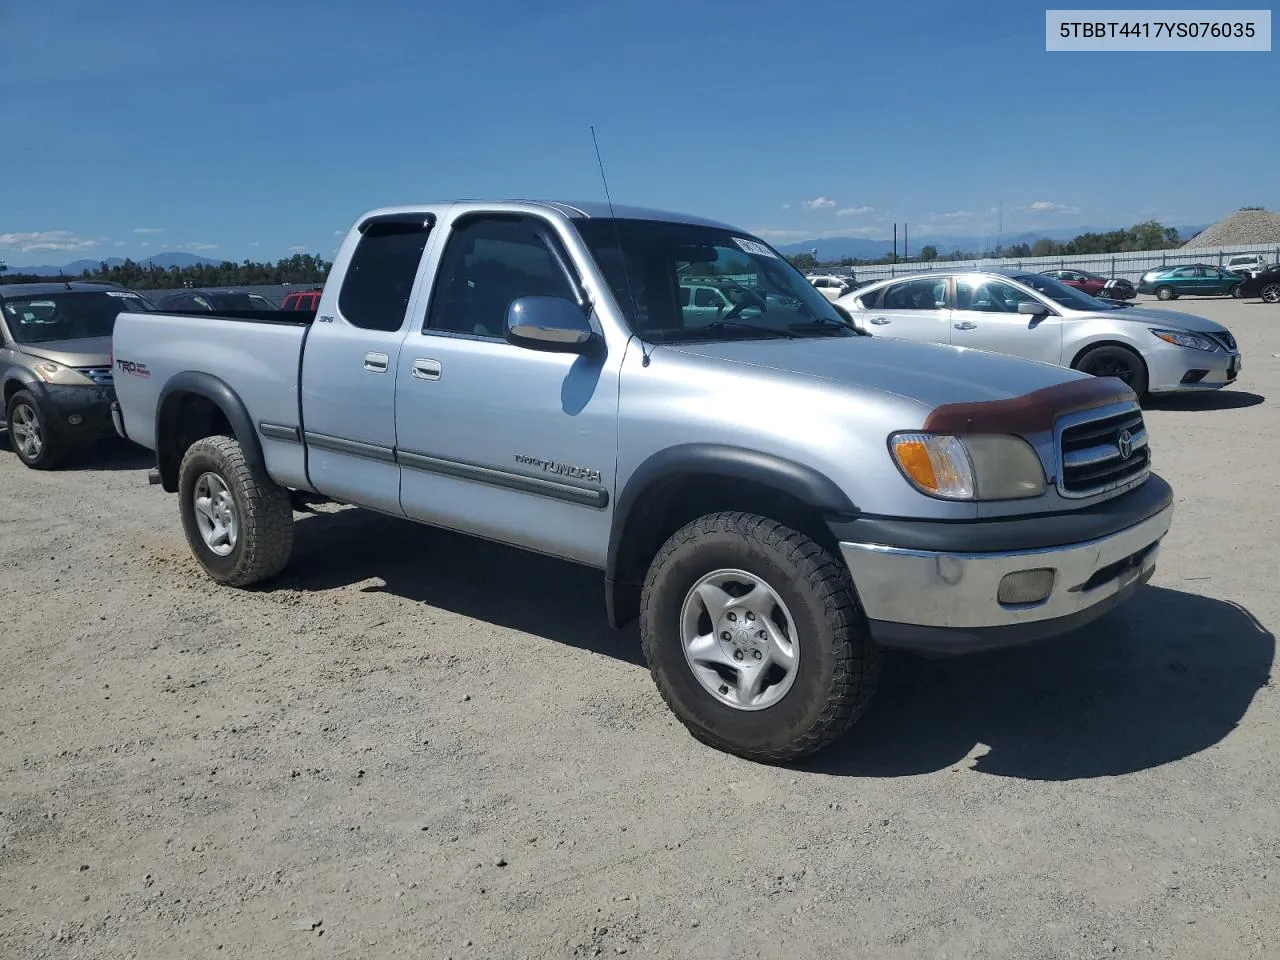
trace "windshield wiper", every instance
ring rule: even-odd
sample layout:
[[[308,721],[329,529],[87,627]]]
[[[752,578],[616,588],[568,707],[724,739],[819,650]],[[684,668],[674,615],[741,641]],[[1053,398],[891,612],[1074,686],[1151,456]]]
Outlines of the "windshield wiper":
[[[859,335],[866,335],[851,322],[844,319],[834,319],[823,316],[815,316],[806,322],[789,324],[787,329],[794,330],[811,330],[815,328],[833,326],[847,330]]]
[[[798,339],[797,335],[788,329],[779,328],[732,320],[718,320],[697,328],[689,328],[695,330],[709,330],[728,329],[743,330],[763,334],[791,339]]]

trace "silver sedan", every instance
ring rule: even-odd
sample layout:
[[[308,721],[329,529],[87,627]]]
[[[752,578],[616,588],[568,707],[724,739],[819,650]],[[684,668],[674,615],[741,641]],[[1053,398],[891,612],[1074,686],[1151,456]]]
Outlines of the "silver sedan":
[[[858,328],[873,335],[998,352],[1077,369],[1096,376],[1117,376],[1131,386],[1138,395],[1217,390],[1237,379],[1242,361],[1235,339],[1225,327],[1209,319],[1187,313],[1098,300],[1050,277],[1016,268],[995,268],[984,271],[932,271],[875,282],[836,301],[852,318]]]

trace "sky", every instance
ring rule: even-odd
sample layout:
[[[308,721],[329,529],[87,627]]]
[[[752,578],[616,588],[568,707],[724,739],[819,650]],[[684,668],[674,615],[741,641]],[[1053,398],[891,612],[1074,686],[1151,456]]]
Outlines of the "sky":
[[[0,0],[0,255],[11,267],[181,250],[217,259],[274,260],[302,250],[330,257],[353,219],[377,206],[468,198],[603,198],[589,127],[595,124],[614,201],[676,209],[727,221],[779,243],[830,236],[889,237],[894,222],[909,221],[911,234],[990,235],[1001,207],[1004,233],[1046,228],[1117,227],[1153,217],[1168,225],[1208,224],[1246,204],[1280,208],[1280,181],[1274,176],[1280,132],[1273,116],[1280,53],[1046,53],[1044,6],[1005,0],[900,4],[589,0],[371,0],[331,5],[295,0],[223,0],[213,3]]]

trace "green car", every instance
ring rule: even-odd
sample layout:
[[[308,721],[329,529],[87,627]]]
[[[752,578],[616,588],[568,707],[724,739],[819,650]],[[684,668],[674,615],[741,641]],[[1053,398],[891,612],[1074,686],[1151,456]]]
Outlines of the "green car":
[[[1243,281],[1242,277],[1205,264],[1191,264],[1161,268],[1146,272],[1141,278],[1137,291],[1143,294],[1153,294],[1161,300],[1171,300],[1183,295],[1204,296],[1235,296],[1237,289]]]

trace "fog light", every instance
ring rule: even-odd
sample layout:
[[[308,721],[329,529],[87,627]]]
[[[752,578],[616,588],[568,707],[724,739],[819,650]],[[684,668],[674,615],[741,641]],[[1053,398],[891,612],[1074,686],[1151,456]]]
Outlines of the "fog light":
[[[71,414],[68,418],[69,423],[72,425],[80,425],[83,421],[83,416],[79,414]]]
[[[1001,604],[1022,605],[1041,602],[1048,597],[1052,590],[1055,578],[1055,570],[1048,568],[1041,568],[1010,573],[1004,576],[999,584],[997,599]]]

